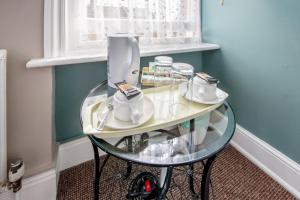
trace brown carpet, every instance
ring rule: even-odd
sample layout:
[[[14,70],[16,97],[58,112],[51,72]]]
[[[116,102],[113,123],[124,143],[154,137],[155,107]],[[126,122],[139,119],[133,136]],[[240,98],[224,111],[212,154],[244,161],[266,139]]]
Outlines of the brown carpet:
[[[238,152],[231,146],[218,155],[212,173],[212,182],[213,188],[210,192],[211,194],[210,199],[219,200],[297,200],[293,196]],[[61,172],[58,189],[57,200],[88,200],[93,198],[93,161],[89,161]],[[126,199],[125,197],[129,183],[136,175],[142,171],[149,171],[158,175],[160,171],[156,168],[151,168],[134,165],[133,170],[133,174],[127,179],[121,178],[124,171],[125,162],[111,157],[103,172],[100,185],[101,199],[110,200],[117,200]],[[189,191],[186,172],[183,167],[174,169],[173,174],[173,180],[172,185],[167,195],[168,199],[194,199]],[[195,184],[200,185],[200,181],[202,164],[198,163],[195,170],[199,171],[199,175],[195,176],[197,180]]]

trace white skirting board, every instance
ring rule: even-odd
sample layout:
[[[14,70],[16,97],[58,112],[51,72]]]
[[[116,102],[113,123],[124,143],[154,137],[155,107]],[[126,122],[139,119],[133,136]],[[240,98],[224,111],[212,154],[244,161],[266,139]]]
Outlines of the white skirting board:
[[[57,155],[58,162],[57,160],[58,167],[57,167],[59,172],[71,167],[87,161],[93,159],[93,151],[91,143],[87,137],[84,137],[65,143],[59,145],[58,156]]]
[[[230,144],[234,147],[242,154],[276,181],[296,197],[300,200],[300,165],[273,147],[239,125],[237,125],[235,134]]]
[[[64,143],[59,146],[58,159],[58,168],[59,172],[64,170],[82,163],[93,159],[94,158],[93,149],[90,140],[86,137],[82,137],[82,138],[65,143]],[[109,140],[113,143],[115,143],[120,139],[116,138],[113,138]],[[99,154],[100,156],[105,155],[104,151],[99,150]]]
[[[242,126],[237,125],[236,131],[231,143],[237,150],[261,169],[295,196],[300,199],[300,165],[283,154],[265,142],[258,138],[253,134],[241,127]],[[66,143],[60,145],[59,150],[59,165],[58,167],[59,171],[66,169],[79,164],[86,161],[93,159],[92,145],[87,137],[84,137],[77,140]],[[99,154],[104,156],[104,152],[100,151]]]
[[[19,192],[15,193],[11,191],[6,192],[2,194],[0,194],[0,199],[3,200],[55,200],[56,198],[56,169],[52,169],[47,171],[33,176],[28,178],[24,179],[22,184],[22,188]]]

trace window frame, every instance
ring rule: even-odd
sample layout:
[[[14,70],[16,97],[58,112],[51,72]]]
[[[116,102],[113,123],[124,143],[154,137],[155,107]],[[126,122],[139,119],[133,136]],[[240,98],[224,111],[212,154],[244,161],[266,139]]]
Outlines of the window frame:
[[[66,44],[67,40],[64,38],[66,30],[65,24],[66,18],[67,13],[65,8],[66,0],[44,0],[44,58],[39,58],[31,60],[26,64],[27,68],[44,67],[71,64],[93,62],[103,61],[107,60],[107,55],[101,54],[95,54],[91,55],[87,54],[77,55],[71,55],[73,56],[66,55]],[[221,48],[218,44],[202,43],[201,16],[201,0],[199,6],[200,11],[199,12],[200,18],[199,22],[200,32],[200,44],[188,45],[183,44],[181,45],[175,45],[161,46],[160,50],[147,50],[141,49],[141,57],[150,56],[161,55],[179,53],[184,53],[191,52],[213,50]]]
[[[62,52],[65,48],[63,35],[64,35],[65,28],[64,30],[65,18],[65,10],[64,8],[65,4],[65,0],[44,0],[44,57],[46,58],[50,58],[63,56]]]

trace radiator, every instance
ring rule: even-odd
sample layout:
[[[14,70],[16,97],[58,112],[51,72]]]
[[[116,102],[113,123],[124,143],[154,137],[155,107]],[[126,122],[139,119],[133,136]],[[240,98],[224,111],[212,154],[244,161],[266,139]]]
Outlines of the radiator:
[[[6,118],[6,57],[7,53],[6,50],[4,50],[0,49],[0,182],[5,181],[7,177],[7,137]]]

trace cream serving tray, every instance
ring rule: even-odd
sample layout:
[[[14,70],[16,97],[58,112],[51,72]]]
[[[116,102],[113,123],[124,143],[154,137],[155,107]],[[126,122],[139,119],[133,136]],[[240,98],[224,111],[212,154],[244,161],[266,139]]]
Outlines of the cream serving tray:
[[[98,122],[97,113],[99,107],[101,103],[105,102],[105,98],[101,98],[101,99],[85,107],[82,117],[82,125],[84,134],[93,134],[100,138],[105,138],[122,137],[126,136],[133,135],[165,128],[176,125],[180,123],[203,115],[214,110],[219,107],[222,103],[210,105],[201,104],[190,101],[179,95],[178,89],[174,90],[171,94],[174,99],[171,101],[162,101],[158,100],[160,96],[163,96],[170,92],[168,87],[159,87],[159,90],[154,88],[144,89],[143,94],[153,101],[154,105],[154,114],[152,118],[148,121],[140,126],[131,129],[119,130],[113,129],[106,127],[101,131],[97,131],[95,128]],[[175,107],[178,106],[176,112],[170,113],[170,104],[173,104],[173,102],[176,102]]]

